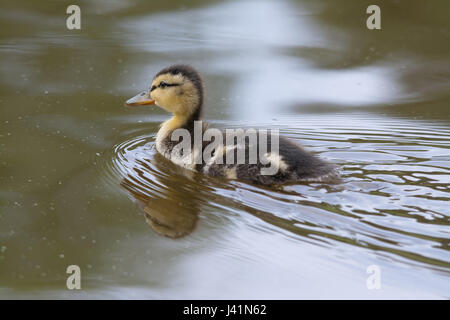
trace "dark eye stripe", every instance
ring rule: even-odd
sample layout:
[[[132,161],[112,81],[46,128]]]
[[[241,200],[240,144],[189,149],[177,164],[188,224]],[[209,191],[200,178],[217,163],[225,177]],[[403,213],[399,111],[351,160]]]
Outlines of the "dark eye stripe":
[[[181,86],[181,84],[175,83],[171,84],[165,83],[162,85],[161,83],[157,86],[153,85],[150,89],[150,93],[151,92],[156,89],[159,88],[172,87],[177,86]]]
[[[157,87],[168,87],[179,86],[182,84],[175,84],[177,83],[172,84],[164,83],[163,85],[161,84]]]

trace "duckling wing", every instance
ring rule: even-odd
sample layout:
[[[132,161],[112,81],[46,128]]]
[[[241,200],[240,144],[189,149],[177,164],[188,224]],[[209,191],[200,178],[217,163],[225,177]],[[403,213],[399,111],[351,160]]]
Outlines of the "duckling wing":
[[[302,148],[300,145],[284,137],[280,137],[279,144],[279,152],[280,160],[285,166],[280,165],[280,170],[284,170],[289,173],[293,180],[316,181],[327,181],[339,178],[338,167],[323,160]]]
[[[222,176],[231,179],[236,179],[248,181],[253,183],[266,185],[277,184],[300,181],[330,181],[339,177],[337,169],[334,165],[328,163],[305,150],[301,146],[290,140],[284,137],[279,137],[279,141],[278,148],[273,150],[270,141],[270,137],[268,137],[267,146],[263,152],[259,148],[259,141],[258,139],[257,156],[255,162],[251,160],[251,152],[255,150],[252,145],[247,139],[243,145],[236,144],[228,145],[224,144],[217,152],[212,161],[203,164],[201,170],[205,173],[214,176]],[[232,153],[233,155],[232,159],[237,160],[239,157],[238,153],[245,150],[244,162],[228,162],[228,156]]]

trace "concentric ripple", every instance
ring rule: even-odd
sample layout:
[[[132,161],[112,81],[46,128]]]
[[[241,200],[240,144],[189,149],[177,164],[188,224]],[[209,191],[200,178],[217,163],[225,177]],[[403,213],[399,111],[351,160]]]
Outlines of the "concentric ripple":
[[[188,235],[195,231],[199,216],[214,215],[226,219],[229,223],[228,228],[238,230],[243,224],[264,233],[281,233],[302,241],[350,252],[356,247],[393,261],[448,273],[450,266],[449,242],[450,234],[450,209],[448,205],[450,198],[450,129],[447,125],[431,124],[425,122],[354,115],[330,116],[318,116],[311,115],[298,118],[289,117],[276,119],[270,123],[245,124],[251,127],[279,128],[283,134],[297,141],[320,156],[341,166],[343,182],[337,186],[317,183],[289,185],[277,189],[258,187],[241,182],[212,179],[177,167],[156,153],[153,135],[140,136],[119,144],[115,147],[109,170],[112,183],[120,184],[140,205],[150,226],[159,234],[175,238]]]

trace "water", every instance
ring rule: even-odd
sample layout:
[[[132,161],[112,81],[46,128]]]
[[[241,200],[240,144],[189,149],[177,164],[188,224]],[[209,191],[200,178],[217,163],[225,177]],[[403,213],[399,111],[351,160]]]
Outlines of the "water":
[[[81,2],[83,19],[81,32],[65,30],[65,4],[53,0],[30,6],[16,1],[3,4],[0,25],[0,298],[448,298],[450,290],[449,217],[450,183],[450,46],[449,5],[442,0],[428,5],[426,11],[419,2],[382,3],[383,31],[369,31],[364,27],[365,5],[352,0],[343,8],[325,1],[253,1],[196,2],[186,7],[181,3],[157,7],[146,2],[110,1]],[[123,101],[147,87],[154,73],[175,62],[191,63],[203,73],[206,84],[205,119],[214,127],[263,127],[277,130],[342,168],[342,184],[305,183],[269,188],[207,177],[174,166],[155,152],[154,139],[159,123],[169,116],[157,108],[124,108]],[[82,291],[66,290],[66,268],[73,263],[82,269]],[[367,268],[373,264],[381,269],[381,290],[367,289]]]

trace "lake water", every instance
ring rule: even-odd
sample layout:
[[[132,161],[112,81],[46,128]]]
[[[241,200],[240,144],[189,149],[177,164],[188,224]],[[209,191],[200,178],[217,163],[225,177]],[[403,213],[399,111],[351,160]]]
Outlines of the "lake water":
[[[365,25],[367,2],[354,0],[342,5],[329,1],[193,1],[187,6],[182,1],[156,5],[145,1],[81,1],[82,30],[66,30],[67,1],[43,1],[33,4],[21,0],[2,3],[0,30],[0,298],[226,299],[233,298],[264,299],[339,298],[450,298],[450,4],[446,1],[381,1],[382,30],[368,30]],[[124,108],[123,101],[148,87],[155,72],[172,63],[190,63],[204,75],[206,90],[204,119],[217,128],[239,128],[262,127],[276,130],[341,168],[342,184],[303,183],[269,188],[193,174],[180,169],[155,152],[154,141],[158,125],[170,116],[159,108]],[[66,289],[66,267],[77,264],[81,270],[81,290]],[[381,289],[368,289],[369,266],[379,269]]]

